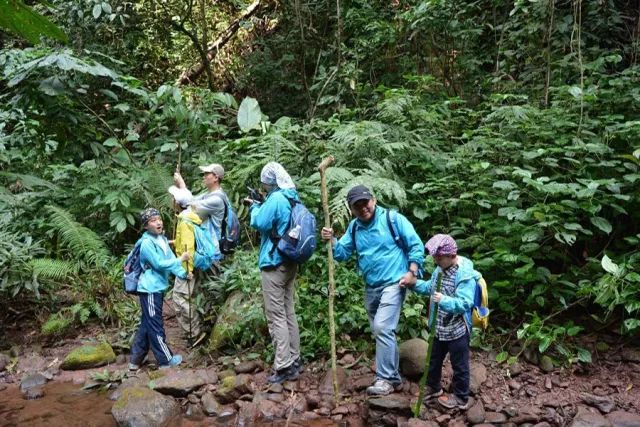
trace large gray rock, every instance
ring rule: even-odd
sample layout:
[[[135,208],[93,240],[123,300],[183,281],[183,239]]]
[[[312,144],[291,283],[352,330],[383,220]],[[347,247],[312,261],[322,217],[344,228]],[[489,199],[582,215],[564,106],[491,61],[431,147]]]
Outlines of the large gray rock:
[[[412,413],[410,401],[406,398],[398,395],[390,395],[368,399],[367,403],[370,409],[381,410],[387,412],[393,412],[399,415],[411,416]]]
[[[61,369],[68,370],[73,370],[93,368],[98,367],[115,362],[116,356],[111,346],[107,342],[103,342],[96,345],[85,345],[74,349],[66,356],[60,367]]]
[[[39,373],[31,374],[27,376],[21,381],[20,385],[20,389],[23,393],[32,388],[41,386],[47,383],[47,378],[43,375]]]
[[[599,396],[587,393],[582,393],[581,396],[582,401],[590,406],[597,407],[602,413],[608,413],[612,411],[616,406],[614,401],[611,397],[603,396]]]
[[[569,425],[569,427],[611,427],[612,425],[610,421],[605,418],[599,413],[592,412],[587,409],[583,407],[579,407],[577,412],[572,421]]]
[[[174,425],[181,413],[180,406],[174,399],[147,388],[137,387],[125,389],[122,395],[114,404],[111,411],[119,427],[158,427]]]
[[[215,399],[213,394],[207,391],[202,397],[201,402],[203,409],[204,413],[210,416],[217,416],[221,413],[222,409],[222,405]]]
[[[399,347],[400,365],[400,370],[403,375],[414,379],[420,377],[424,371],[425,364],[428,345],[425,340],[419,338],[415,338],[402,342]]]
[[[116,401],[121,397],[123,392],[128,388],[136,387],[140,387],[147,388],[150,380],[149,375],[145,372],[139,372],[134,376],[124,379],[120,385],[108,396],[109,400]]]
[[[198,375],[192,370],[184,369],[182,370],[170,370],[167,375],[155,379],[149,382],[149,388],[150,388],[160,393],[170,395],[176,397],[185,397],[189,394],[207,383],[207,379],[203,375]]]
[[[640,427],[640,415],[623,411],[616,411],[609,413],[606,417],[611,423],[613,427]]]
[[[482,401],[478,399],[474,405],[467,411],[467,419],[470,424],[476,424],[483,423],[485,419],[485,410]]]

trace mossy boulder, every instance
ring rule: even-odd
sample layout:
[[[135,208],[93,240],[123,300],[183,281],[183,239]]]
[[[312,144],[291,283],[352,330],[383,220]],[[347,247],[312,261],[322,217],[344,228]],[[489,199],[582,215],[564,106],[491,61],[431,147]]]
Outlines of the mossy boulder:
[[[238,291],[233,293],[228,297],[220,311],[219,315],[209,338],[206,350],[210,353],[214,353],[222,348],[233,339],[235,333],[242,331],[246,328],[247,319],[246,312],[258,305],[263,305],[260,296],[246,296],[242,293]]]
[[[411,379],[416,379],[420,377],[424,371],[428,344],[425,340],[418,338],[415,338],[402,342],[399,347],[400,370],[402,374]]]
[[[116,421],[118,426],[137,427],[149,427],[175,425],[181,412],[179,403],[172,398],[161,394],[148,388],[138,387],[126,388],[112,407],[111,412]]]
[[[107,342],[103,342],[96,345],[85,345],[72,350],[65,358],[60,368],[66,370],[75,370],[99,367],[115,361],[116,356],[111,346]]]

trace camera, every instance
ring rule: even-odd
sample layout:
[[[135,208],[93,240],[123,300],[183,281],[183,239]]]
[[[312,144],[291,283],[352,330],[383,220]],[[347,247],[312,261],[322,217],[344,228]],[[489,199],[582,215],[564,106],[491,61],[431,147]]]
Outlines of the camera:
[[[248,191],[249,193],[248,197],[243,200],[243,204],[249,205],[253,203],[261,203],[264,201],[264,197],[257,189],[247,186]]]

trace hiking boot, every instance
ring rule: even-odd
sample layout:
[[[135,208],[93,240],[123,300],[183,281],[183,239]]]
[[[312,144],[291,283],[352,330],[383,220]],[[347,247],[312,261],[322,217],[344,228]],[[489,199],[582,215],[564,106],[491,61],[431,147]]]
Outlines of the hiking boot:
[[[395,391],[395,387],[389,382],[385,380],[381,379],[377,379],[372,386],[367,388],[367,394],[372,395],[387,395],[392,393]]]
[[[292,381],[297,379],[299,375],[295,363],[287,367],[276,371],[274,374],[267,378],[268,383],[276,383],[280,384],[286,381]]]
[[[149,354],[145,355],[142,361],[143,362],[138,363],[138,364],[131,362],[128,365],[128,369],[131,371],[136,371],[140,369],[143,364],[147,363],[148,359],[148,355]]]
[[[172,356],[172,357],[166,365],[160,365],[158,369],[166,369],[171,368],[177,366],[182,363],[182,356],[178,354],[177,354]]]
[[[140,369],[141,365],[136,364],[132,363],[129,363],[128,365],[128,369],[131,371],[136,371]]]
[[[438,390],[437,391],[428,386],[427,385],[425,392],[425,396],[424,400],[430,400],[437,397],[441,396],[443,393],[442,387]]]
[[[304,366],[301,360],[301,358],[297,358],[294,362],[293,365],[299,373],[303,373],[304,369]]]
[[[459,397],[454,394],[447,394],[438,398],[438,403],[445,408],[449,409],[453,409],[455,408],[459,409],[464,410],[468,409],[471,405],[471,399],[468,398],[465,402]]]

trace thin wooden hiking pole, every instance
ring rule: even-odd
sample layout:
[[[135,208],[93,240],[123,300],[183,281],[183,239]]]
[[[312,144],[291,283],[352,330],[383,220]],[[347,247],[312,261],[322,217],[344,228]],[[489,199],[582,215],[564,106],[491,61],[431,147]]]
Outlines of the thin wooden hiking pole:
[[[436,334],[438,310],[439,310],[439,304],[435,304],[431,324],[431,331],[429,335],[427,352],[424,371],[419,384],[419,395],[413,411],[414,417],[418,417],[420,413],[421,404],[424,397],[425,388],[429,369],[433,346],[434,339]],[[435,292],[441,292],[443,274],[441,271],[437,279],[437,283]]]
[[[331,238],[327,245],[328,268],[329,284],[329,320],[330,332],[331,354],[331,360],[332,378],[335,400],[339,402],[339,397],[340,393],[337,378],[336,353],[336,344],[335,329],[334,310],[335,288],[333,251],[333,243]],[[321,178],[321,196],[325,222],[325,228],[331,228],[331,221],[329,211],[328,196],[326,180],[326,170],[330,164],[334,162],[334,157],[330,155],[322,161],[318,167]]]
[[[193,342],[192,327],[192,323],[191,300],[191,281],[188,276],[189,274],[189,258],[186,262],[187,272],[187,277],[188,303],[188,311],[189,323],[189,327],[188,346],[191,347]],[[187,246],[185,243],[184,247],[184,251],[187,252]]]

